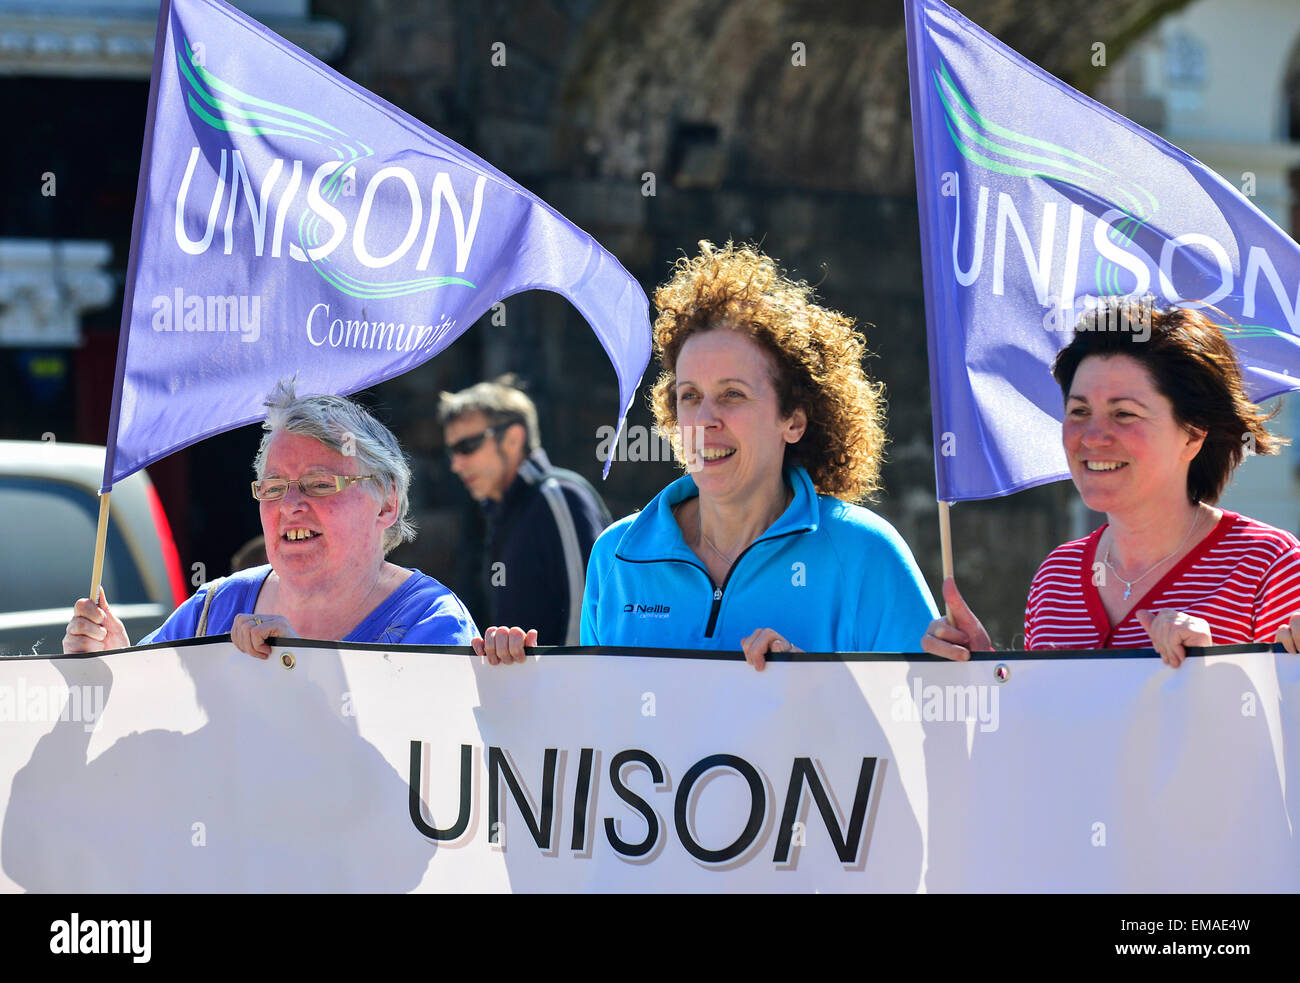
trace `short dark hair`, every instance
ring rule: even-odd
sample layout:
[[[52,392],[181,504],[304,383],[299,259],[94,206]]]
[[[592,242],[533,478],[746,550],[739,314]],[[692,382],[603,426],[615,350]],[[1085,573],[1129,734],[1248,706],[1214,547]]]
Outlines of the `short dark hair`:
[[[1072,340],[1057,356],[1052,370],[1066,400],[1079,364],[1089,356],[1109,357],[1124,354],[1143,365],[1157,389],[1172,404],[1175,421],[1187,429],[1205,433],[1204,443],[1188,469],[1187,490],[1191,503],[1216,503],[1250,443],[1257,454],[1273,454],[1289,441],[1271,433],[1262,425],[1273,416],[1246,398],[1240,365],[1221,328],[1202,311],[1173,306],[1161,308],[1127,298],[1104,298],[1096,307],[1086,310],[1076,325]]]
[[[522,382],[513,374],[507,373],[492,380],[481,382],[455,393],[444,392],[439,395],[438,421],[444,428],[456,419],[471,413],[482,413],[491,428],[504,428],[514,423],[522,424],[526,431],[524,454],[529,455],[541,445],[536,406],[523,390]]]

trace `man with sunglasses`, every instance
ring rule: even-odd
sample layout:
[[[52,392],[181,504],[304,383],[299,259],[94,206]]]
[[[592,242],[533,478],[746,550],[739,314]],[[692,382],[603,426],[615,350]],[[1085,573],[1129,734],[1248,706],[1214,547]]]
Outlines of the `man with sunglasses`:
[[[611,520],[599,493],[577,473],[554,467],[541,447],[536,407],[510,374],[454,393],[441,393],[438,413],[453,471],[482,508],[485,523],[484,546],[479,574],[487,623],[536,627],[542,645],[577,645],[587,560],[594,541]]]

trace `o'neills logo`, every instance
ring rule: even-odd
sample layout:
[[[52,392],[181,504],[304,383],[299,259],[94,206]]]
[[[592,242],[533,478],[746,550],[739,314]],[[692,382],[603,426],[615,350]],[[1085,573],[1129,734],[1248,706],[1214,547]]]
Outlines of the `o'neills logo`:
[[[557,804],[569,792],[565,762],[571,752],[555,748],[544,748],[540,781],[520,770],[509,750],[491,745],[486,750],[486,823],[480,822],[483,761],[471,745],[461,744],[459,777],[431,771],[423,742],[410,741],[409,814],[417,831],[446,848],[464,847],[484,839],[496,849],[507,852],[505,813],[518,814],[529,835],[514,837],[512,849],[538,850],[542,856],[557,858],[567,835],[567,848],[579,859],[589,859],[600,849],[632,864],[652,861],[673,837],[694,860],[709,869],[730,869],[757,861],[770,848],[770,863],[781,869],[795,869],[802,849],[833,853],[840,863],[853,870],[865,865],[870,839],[867,816],[879,759],[863,756],[851,798],[847,787],[832,788],[815,757],[795,757],[779,773],[789,776],[780,799],[766,771],[735,754],[709,754],[684,770],[674,792],[669,789],[664,766],[646,749],[623,749],[612,755],[602,783],[600,761],[606,752],[593,748],[580,748],[571,803]],[[744,780],[747,811],[720,837],[717,810],[732,811],[735,797],[700,793],[713,778],[726,771]],[[448,823],[450,814],[431,816],[428,806],[431,788],[459,786],[457,817]],[[656,791],[647,799],[628,786],[629,771],[644,769]],[[612,796],[623,804],[610,816],[599,803]],[[845,824],[840,824],[838,804],[850,803]],[[508,810],[501,792],[504,787],[515,808]],[[671,825],[662,818],[660,810],[672,812]],[[810,796],[818,819],[804,805]]]
[[[302,110],[244,92],[206,69],[186,39],[177,44],[178,81],[193,123],[213,141],[206,147],[193,146],[175,199],[174,236],[177,247],[190,256],[205,255],[219,237],[223,253],[307,263],[340,293],[366,301],[398,297],[452,285],[475,288],[465,277],[483,207],[486,177],[474,174],[474,187],[457,190],[450,170],[414,172],[400,165],[373,167],[376,151],[329,122]],[[293,146],[315,145],[301,160],[282,157],[254,160],[227,145],[233,132],[253,135],[276,134],[293,138]],[[430,270],[435,261],[443,262],[454,253],[454,272]]]
[[[635,613],[642,617],[657,617],[661,618],[669,615],[671,609],[669,605],[655,604],[638,604],[628,603],[623,605],[623,609],[624,613]]]

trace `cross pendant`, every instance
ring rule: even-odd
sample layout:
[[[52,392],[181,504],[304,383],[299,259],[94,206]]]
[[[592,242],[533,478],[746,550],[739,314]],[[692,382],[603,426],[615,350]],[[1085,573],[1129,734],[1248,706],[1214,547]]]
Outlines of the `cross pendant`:
[[[1131,594],[1132,590],[1132,586],[1126,586],[1126,588],[1123,597],[1124,600],[1128,600]]]

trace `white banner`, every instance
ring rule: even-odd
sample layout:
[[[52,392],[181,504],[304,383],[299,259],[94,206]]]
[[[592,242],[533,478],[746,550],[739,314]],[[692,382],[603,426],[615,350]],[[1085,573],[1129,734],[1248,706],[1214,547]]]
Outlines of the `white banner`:
[[[1175,672],[1151,657],[1018,657],[954,664],[876,656],[772,663],[760,674],[731,656],[550,652],[519,666],[491,667],[460,653],[289,645],[263,663],[221,642],[83,658],[0,660],[0,889],[50,892],[399,891],[1295,891],[1300,888],[1300,853],[1294,823],[1300,787],[1300,658],[1263,652],[1195,657]]]

